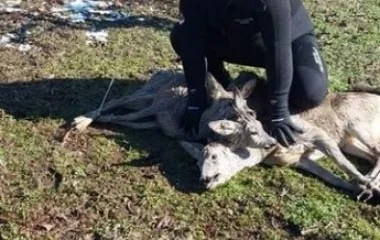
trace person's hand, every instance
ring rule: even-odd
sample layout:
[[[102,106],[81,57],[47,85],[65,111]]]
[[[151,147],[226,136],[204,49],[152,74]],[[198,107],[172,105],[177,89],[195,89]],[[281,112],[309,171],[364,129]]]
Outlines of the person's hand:
[[[290,117],[286,116],[287,117],[276,119],[272,119],[271,122],[271,126],[270,133],[273,137],[277,139],[278,142],[287,147],[295,143],[296,143],[296,139],[295,134],[296,133],[302,134],[303,132],[302,128],[293,123]]]
[[[198,134],[199,130],[199,124],[203,111],[204,110],[200,107],[192,106],[188,106],[186,109],[186,110],[182,117],[180,124],[184,129],[187,134],[193,135],[193,136]]]
[[[207,96],[206,93],[205,89],[190,89],[189,92],[187,108],[186,108],[185,112],[182,117],[180,122],[180,126],[184,128],[185,132],[191,136],[195,136],[198,135],[199,131],[199,123],[202,115],[206,107]]]

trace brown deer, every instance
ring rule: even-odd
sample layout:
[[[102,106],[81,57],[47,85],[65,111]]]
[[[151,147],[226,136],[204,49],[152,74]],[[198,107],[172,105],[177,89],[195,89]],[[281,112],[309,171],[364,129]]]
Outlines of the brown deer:
[[[153,75],[149,81],[140,89],[128,96],[113,100],[105,104],[103,108],[95,110],[75,118],[72,125],[77,130],[82,131],[86,128],[93,122],[111,123],[129,127],[135,129],[147,129],[158,128],[162,130],[164,134],[179,140],[207,140],[212,132],[208,125],[211,121],[226,119],[233,120],[239,122],[244,126],[254,130],[255,134],[252,135],[251,144],[263,147],[270,147],[277,142],[265,132],[260,122],[256,120],[254,112],[247,105],[246,99],[250,94],[254,87],[255,81],[247,81],[240,90],[235,87],[231,86],[232,90],[227,91],[210,75],[207,76],[206,83],[206,88],[208,93],[209,99],[208,107],[202,115],[199,125],[199,134],[189,136],[179,125],[180,120],[184,112],[187,105],[187,88],[185,79],[183,73],[167,70],[169,71],[161,71]]]
[[[262,162],[269,164],[291,165],[297,168],[301,168],[318,176],[335,186],[358,193],[360,189],[364,190],[359,197],[366,193],[372,198],[372,191],[380,193],[380,164],[379,160],[380,122],[380,95],[361,92],[346,92],[342,93],[329,93],[323,103],[318,107],[298,113],[293,109],[291,118],[304,129],[304,133],[297,135],[298,144],[289,148],[278,146],[269,150],[251,145],[243,136],[253,134],[239,123],[218,122],[210,123],[210,128],[216,133],[225,138],[225,142],[230,143],[234,142],[240,146],[224,145],[221,137],[217,143],[210,143],[204,147],[198,144],[186,142],[181,143],[187,150],[191,149],[193,157],[198,159],[202,175],[201,179],[208,187],[212,188],[227,181],[231,177],[243,168]],[[337,165],[352,177],[360,183],[356,185],[348,183],[322,168],[311,158],[313,152],[322,153],[334,160]],[[256,111],[259,120],[266,123],[265,95],[266,91],[264,82],[257,80],[257,85],[249,99],[249,106]],[[345,156],[343,152],[369,161],[375,167],[366,175],[362,174]]]

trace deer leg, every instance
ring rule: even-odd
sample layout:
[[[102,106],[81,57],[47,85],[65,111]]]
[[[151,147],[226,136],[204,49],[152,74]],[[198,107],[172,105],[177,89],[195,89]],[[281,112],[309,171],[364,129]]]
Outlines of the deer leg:
[[[71,126],[76,129],[80,132],[84,131],[97,117],[97,111],[93,111],[81,116],[76,117],[71,123]]]
[[[325,154],[318,150],[314,149],[309,149],[311,150],[308,150],[305,154],[309,160],[314,161],[315,161],[315,162],[320,160],[326,157]]]
[[[148,107],[152,104],[153,96],[151,95],[141,95],[143,96],[131,97],[133,96],[123,97],[112,102],[111,102],[104,107],[101,112],[102,115],[111,112],[116,109],[121,107],[126,109],[133,110],[137,111]]]
[[[300,160],[293,165],[294,168],[299,169],[300,169],[313,175],[321,179],[325,182],[339,189],[342,189],[351,192],[355,194],[359,194],[361,190],[360,187],[350,183],[332,173],[315,162],[316,161],[308,158],[310,157],[306,154],[302,156]]]
[[[359,141],[360,140],[363,145],[367,147],[374,157],[374,161],[373,162],[374,166],[373,168],[366,176],[372,179],[371,185],[374,187],[380,188],[380,145],[378,139],[378,137],[375,130],[371,129],[366,125],[357,124],[351,129],[350,130],[352,135],[356,137]]]
[[[316,148],[323,152],[334,160],[336,164],[352,177],[360,182],[359,186],[364,189],[358,197],[359,200],[366,193],[369,197],[365,199],[365,201],[372,197],[374,192],[380,193],[380,188],[378,183],[378,179],[372,179],[368,176],[365,176],[357,170],[355,166],[350,162],[348,160],[343,154],[340,150],[338,144],[334,140],[330,138],[325,134],[314,135],[313,143]]]
[[[374,182],[373,184],[376,188],[376,182],[380,182],[378,175],[380,171],[380,167],[378,158],[372,149],[371,149],[357,139],[352,137],[347,137],[344,141],[341,147],[341,149],[346,153],[367,160],[376,166],[366,175]],[[368,194],[368,195],[367,199],[371,198],[373,194],[370,190],[366,190],[366,188],[364,185],[364,189],[365,189],[362,193],[358,198],[360,199],[364,194]],[[379,189],[380,185],[379,183],[378,183],[377,184]]]
[[[114,109],[121,107],[127,108],[133,110],[139,110],[143,108],[149,107],[153,98],[153,95],[149,94],[140,94],[134,93],[134,94],[118,98],[119,99],[114,99],[107,102],[106,102],[101,110],[102,114],[104,112],[110,112]],[[97,109],[93,111],[91,112],[95,112],[99,110]]]
[[[134,97],[128,96],[107,102],[101,111],[98,109],[89,112],[83,115],[76,117],[71,124],[75,128],[80,131],[84,131],[88,126],[100,116],[104,115],[120,107],[122,107],[133,110],[140,110],[149,106],[152,102],[152,95],[143,95],[145,96]]]
[[[343,151],[354,156],[356,156],[369,161],[370,162],[376,166],[365,176],[368,176],[371,180],[372,178],[372,183],[369,184],[373,185],[369,188],[380,188],[380,162],[378,157],[379,155],[374,152],[373,148],[369,148],[368,146],[357,139],[352,137],[348,137],[344,142],[341,147]],[[368,195],[366,199],[363,200],[365,201],[369,199],[373,196],[372,192],[367,186],[363,186],[363,192],[359,195],[358,199],[362,198],[363,195],[366,194]]]
[[[373,164],[375,164],[377,159],[376,155],[373,151],[360,141],[357,139],[353,137],[349,136],[350,137],[346,137],[340,146],[343,152],[368,161]]]
[[[357,186],[348,182],[332,173],[315,162],[324,157],[318,150],[318,155],[315,155],[315,152],[311,149],[306,150],[301,148],[299,150],[295,149],[286,148],[282,148],[276,151],[275,153],[264,161],[264,164],[272,166],[273,165],[285,165],[289,166],[293,168],[299,169],[309,173],[321,179],[325,182],[337,188],[345,190],[351,192],[356,193],[360,193],[360,188]],[[292,158],[293,160],[288,161]]]
[[[151,121],[138,123],[134,122],[120,121],[113,121],[110,123],[115,124],[122,126],[125,126],[132,129],[159,129],[159,124],[155,121]],[[107,121],[106,121],[102,123],[107,123]],[[100,120],[99,122],[101,122]]]
[[[103,116],[99,116],[97,119],[101,122],[112,122],[135,121],[144,118],[154,116],[158,111],[158,109],[152,106],[149,107],[135,112],[130,113],[123,115],[117,115],[111,114]]]
[[[157,114],[156,119],[161,129],[164,134],[170,137],[181,138],[181,135],[184,135],[183,131],[180,131],[178,124],[178,122],[176,122],[173,115],[166,111],[164,111]]]
[[[316,149],[311,149],[302,144],[297,144],[285,148],[280,145],[277,146],[275,150],[271,153],[264,159],[263,163],[269,166],[277,165],[282,166],[292,166],[296,164],[302,157],[306,157],[310,161],[317,161],[325,157],[325,155],[319,151],[315,150]]]
[[[358,180],[363,183],[367,184],[370,180],[369,178],[365,176],[357,170],[357,169],[344,155],[341,151],[337,143],[332,139],[325,134],[319,133],[314,136],[312,140],[314,146],[319,150],[328,156],[331,157],[338,166],[352,177]]]
[[[377,160],[373,168],[367,175],[373,181],[369,184],[371,185],[370,188],[375,188],[380,189],[380,159],[378,156],[377,159]],[[379,156],[378,154],[376,155]]]

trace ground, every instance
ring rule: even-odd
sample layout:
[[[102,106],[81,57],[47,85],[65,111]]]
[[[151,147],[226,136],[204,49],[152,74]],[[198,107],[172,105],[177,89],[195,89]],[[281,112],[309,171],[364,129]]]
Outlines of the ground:
[[[110,34],[106,44],[86,45],[85,26],[55,20],[46,9],[49,5],[58,5],[60,1],[37,1],[27,0],[22,2],[23,7],[40,13],[36,15],[25,13],[0,13],[0,35],[18,29],[28,23],[30,34],[27,40],[35,47],[26,53],[0,45],[0,239],[298,239],[380,239],[380,206],[355,201],[354,197],[333,188],[306,174],[287,168],[260,166],[242,171],[226,185],[209,192],[202,192],[197,182],[198,172],[194,161],[180,149],[174,140],[165,137],[158,131],[135,131],[113,126],[97,126],[61,145],[59,126],[76,115],[97,108],[111,78],[116,80],[109,97],[116,97],[133,92],[153,73],[163,68],[174,68],[178,66],[176,56],[170,46],[168,37],[171,26],[178,20],[177,1],[171,0],[160,1],[144,0],[129,2],[125,10],[134,16],[130,21],[104,26]],[[380,73],[380,28],[380,7],[377,0],[305,0],[306,7],[311,11],[321,49],[329,69],[330,91],[341,91],[349,88],[351,82],[364,81],[378,85]],[[323,164],[341,176],[346,177],[336,166],[324,159]],[[229,64],[229,68],[235,75],[241,68]]]

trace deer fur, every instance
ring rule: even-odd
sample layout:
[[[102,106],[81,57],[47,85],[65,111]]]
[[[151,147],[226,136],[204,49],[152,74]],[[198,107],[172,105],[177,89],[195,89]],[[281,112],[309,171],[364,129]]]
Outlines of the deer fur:
[[[247,81],[241,89],[231,86],[232,90],[227,91],[210,75],[207,76],[206,83],[206,88],[209,96],[208,107],[202,115],[199,125],[199,134],[189,135],[181,128],[180,123],[181,118],[187,106],[187,88],[184,73],[168,70],[156,73],[151,78],[144,86],[132,94],[109,102],[104,105],[103,109],[97,109],[74,119],[72,126],[81,132],[94,122],[111,123],[129,127],[135,129],[148,129],[157,128],[161,129],[164,134],[179,140],[207,140],[218,136],[213,136],[208,124],[212,121],[226,119],[233,120],[251,129],[257,127],[255,136],[251,140],[251,144],[266,147],[273,145],[277,142],[265,132],[262,127],[260,122],[256,120],[254,112],[247,105],[246,99],[254,88],[254,81]]]
[[[198,148],[198,162],[202,162],[201,173],[201,178],[214,179],[216,175],[219,180],[208,186],[213,188],[225,182],[232,176],[247,166],[253,166],[260,162],[272,165],[288,165],[302,169],[318,176],[333,185],[356,193],[362,190],[371,197],[374,192],[380,193],[380,164],[379,159],[380,123],[380,95],[361,92],[347,92],[343,93],[329,93],[321,105],[312,109],[298,113],[292,109],[292,119],[297,125],[302,126],[304,133],[296,136],[299,143],[287,149],[280,146],[270,152],[243,142],[238,143],[240,146],[245,145],[247,147],[233,149],[220,143],[207,145],[202,150]],[[309,157],[316,151],[331,158],[337,165],[354,179],[359,182],[355,185],[344,181],[321,167]],[[265,123],[268,115],[265,108],[265,95],[266,91],[264,83],[259,83],[248,100],[249,106],[254,110],[261,121]],[[366,160],[373,164],[374,168],[366,175],[362,174],[346,157],[343,153],[353,155]],[[220,162],[207,156],[210,151],[220,155]],[[224,132],[214,124],[213,130],[217,132]],[[240,126],[236,125],[234,131],[245,131]],[[217,172],[219,169],[225,169],[225,173]],[[181,144],[189,148],[189,143]],[[228,167],[221,167],[217,164],[224,165]],[[245,137],[241,138],[244,142]],[[229,166],[230,163],[235,167]]]

